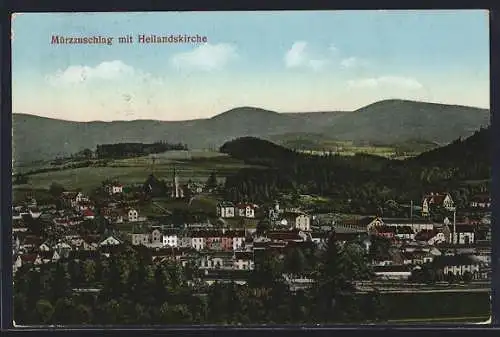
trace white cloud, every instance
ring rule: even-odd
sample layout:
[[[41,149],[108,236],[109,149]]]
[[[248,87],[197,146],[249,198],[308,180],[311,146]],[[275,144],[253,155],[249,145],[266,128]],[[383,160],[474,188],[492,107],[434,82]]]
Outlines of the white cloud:
[[[294,68],[305,67],[310,68],[314,70],[318,70],[324,67],[328,62],[326,59],[319,57],[313,57],[310,52],[308,46],[307,42],[303,41],[296,41],[286,53],[284,57],[285,65],[288,68]]]
[[[112,80],[136,74],[134,68],[119,60],[115,60],[113,61],[109,61],[103,62],[94,67],[89,66],[75,65],[70,66],[63,70],[59,70],[54,74],[47,76],[47,80],[54,85],[58,85],[77,84],[96,79],[105,80]]]
[[[345,68],[352,68],[363,67],[368,65],[368,62],[365,60],[355,57],[348,57],[350,58],[346,58],[341,61],[340,65]]]
[[[334,44],[330,44],[329,48],[328,48],[331,53],[336,54],[340,51],[338,49]]]
[[[188,52],[180,53],[173,56],[170,61],[173,66],[179,69],[196,69],[204,71],[211,71],[220,69],[227,65],[231,60],[238,56],[237,55],[236,47],[230,44],[222,43],[213,45],[208,43],[201,45],[193,50]]]
[[[417,90],[415,89],[422,89],[423,85],[415,79],[410,77],[390,76],[380,76],[382,77],[368,78],[348,81],[348,87],[366,88],[393,87],[409,89]]]

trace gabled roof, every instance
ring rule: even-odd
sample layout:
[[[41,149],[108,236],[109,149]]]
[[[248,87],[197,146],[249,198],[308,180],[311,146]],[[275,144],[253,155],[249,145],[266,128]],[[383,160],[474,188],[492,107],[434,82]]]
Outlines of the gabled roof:
[[[428,203],[441,204],[443,203],[446,196],[449,196],[449,193],[445,192],[440,192],[442,193],[435,193],[427,194],[424,198]]]
[[[22,257],[21,258],[22,262],[27,263],[33,263],[36,259],[38,255],[36,254],[24,254],[20,256]]]
[[[82,215],[83,213],[84,218],[85,217],[95,216],[95,213],[91,210],[87,208],[88,209],[83,210]]]

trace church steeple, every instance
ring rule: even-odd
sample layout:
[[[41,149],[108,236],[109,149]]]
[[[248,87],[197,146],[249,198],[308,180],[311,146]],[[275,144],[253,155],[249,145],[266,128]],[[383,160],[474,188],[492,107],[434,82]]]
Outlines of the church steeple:
[[[176,171],[175,164],[173,167],[173,172],[172,191],[172,195],[171,193],[172,198],[182,198],[183,196],[183,192],[180,186],[178,178]]]

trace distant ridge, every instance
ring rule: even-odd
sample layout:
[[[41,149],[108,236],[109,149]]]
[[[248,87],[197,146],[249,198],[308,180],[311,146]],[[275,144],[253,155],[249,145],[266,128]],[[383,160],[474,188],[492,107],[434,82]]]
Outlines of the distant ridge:
[[[13,146],[14,160],[18,162],[51,159],[56,156],[74,153],[86,148],[94,149],[97,144],[123,142],[152,142],[162,140],[170,142],[182,142],[193,148],[217,148],[229,140],[246,136],[275,140],[281,135],[299,133],[307,137],[307,134],[341,140],[362,141],[375,141],[383,143],[397,142],[415,139],[442,144],[448,143],[460,137],[467,137],[481,127],[489,126],[490,114],[487,109],[402,100],[386,100],[377,102],[351,112],[347,111],[282,113],[254,107],[243,107],[231,109],[208,119],[199,119],[183,121],[165,121],[145,120],[105,122],[101,121],[85,122],[67,121],[20,113],[13,114]]]

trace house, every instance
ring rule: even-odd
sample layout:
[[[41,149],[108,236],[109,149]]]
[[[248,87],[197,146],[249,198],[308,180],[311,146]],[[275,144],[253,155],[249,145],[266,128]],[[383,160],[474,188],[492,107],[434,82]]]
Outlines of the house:
[[[205,236],[204,237],[204,248],[210,250],[217,250],[217,251],[222,249],[222,239],[223,231],[213,230],[204,230],[206,231],[201,231],[201,235]]]
[[[289,227],[291,229],[296,229],[302,231],[311,231],[311,221],[310,216],[302,212],[296,211],[294,212],[284,212],[281,217],[282,219],[282,224]]]
[[[21,257],[21,261],[20,264],[23,265],[31,265],[35,264],[35,261],[37,261],[38,255],[34,253],[30,254],[24,254],[19,257]]]
[[[205,249],[205,235],[200,231],[195,231],[194,233],[193,231],[189,237],[191,238],[191,247],[198,251]]]
[[[416,251],[412,253],[407,254],[411,254],[412,262],[413,265],[422,265],[427,263],[431,263],[435,258],[435,255],[433,254],[429,251]]]
[[[13,273],[16,273],[18,269],[22,267],[22,260],[21,256],[17,255],[19,256],[14,257],[13,255],[13,261],[14,259],[13,266]]]
[[[187,233],[181,233],[183,234],[179,234],[177,241],[178,243],[178,247],[181,248],[191,248],[193,247],[191,235]]]
[[[123,193],[123,185],[116,183],[112,183],[114,184],[109,184],[105,186],[105,191],[110,195],[119,194]]]
[[[235,252],[234,255],[233,263],[234,269],[239,270],[253,270],[254,268],[253,253],[251,252]]]
[[[268,216],[270,220],[274,221],[279,220],[280,215],[284,212],[284,210],[280,208],[280,206],[279,202],[276,201],[273,207],[269,209]]]
[[[85,220],[91,220],[95,218],[95,214],[92,210],[87,208],[88,209],[83,210],[82,215],[84,219]]]
[[[138,213],[138,211],[132,208],[127,210],[127,218],[129,222],[137,222],[139,218]]]
[[[424,197],[422,203],[422,216],[429,216],[433,208],[442,208],[447,210],[452,211],[454,207],[454,202],[449,193],[436,193],[432,192]]]
[[[415,236],[415,240],[420,242],[424,242],[430,245],[435,245],[440,244],[446,242],[449,237],[445,233],[444,227],[442,230],[433,229],[431,230],[422,230],[418,232]]]
[[[162,241],[164,247],[182,247],[180,243],[180,239],[178,235],[178,231],[174,229],[165,229],[167,230],[163,230]],[[188,244],[183,247],[189,247],[190,245],[188,240]]]
[[[245,239],[246,235],[245,234],[245,230],[234,230],[227,233],[226,234],[230,239],[231,237],[232,250],[234,250],[234,251],[243,249],[245,244]]]
[[[132,245],[148,245],[150,242],[150,234],[148,233],[132,233],[131,236]]]
[[[475,227],[467,224],[457,224],[452,228],[456,229],[456,233],[455,231],[454,233],[452,229],[451,238],[451,242],[455,243],[456,244],[462,244],[466,245],[473,244],[475,241]]]
[[[117,246],[122,244],[122,241],[115,236],[113,235],[107,237],[99,243],[99,246],[103,247],[104,246]]]
[[[159,245],[163,244],[163,234],[161,230],[157,228],[155,228],[151,233],[151,244],[155,245]]]
[[[233,233],[231,232],[227,232],[223,230],[223,232],[221,238],[220,249],[223,251],[232,251],[234,250],[233,245]]]
[[[374,273],[376,278],[383,280],[407,280],[411,275],[411,268],[407,265],[384,265],[380,266],[373,266]]]
[[[255,218],[255,211],[258,206],[254,204],[248,203],[239,203],[236,208],[237,208],[238,214],[239,217],[250,218]]]
[[[229,202],[222,202],[217,205],[217,216],[223,218],[234,218],[235,216],[235,207],[233,203]]]
[[[384,237],[390,239],[395,239],[396,229],[395,227],[391,227],[384,225],[380,225],[376,227],[372,227],[371,232],[369,233],[379,236]]]
[[[33,219],[36,219],[40,217],[42,213],[40,209],[36,207],[32,207],[31,209],[30,207],[29,213]]]
[[[404,226],[406,227],[398,227],[396,228],[395,237],[400,240],[414,240],[415,236],[415,234],[412,228],[410,227]]]
[[[472,280],[478,278],[479,270],[480,272],[481,262],[469,255],[461,254],[452,256],[440,256],[435,258],[433,262],[433,266],[437,272],[445,277],[450,275],[457,276],[463,276],[469,273]]]
[[[479,195],[474,195],[470,200],[469,205],[471,208],[478,209],[489,209],[491,206],[491,196],[488,194],[477,194]]]

